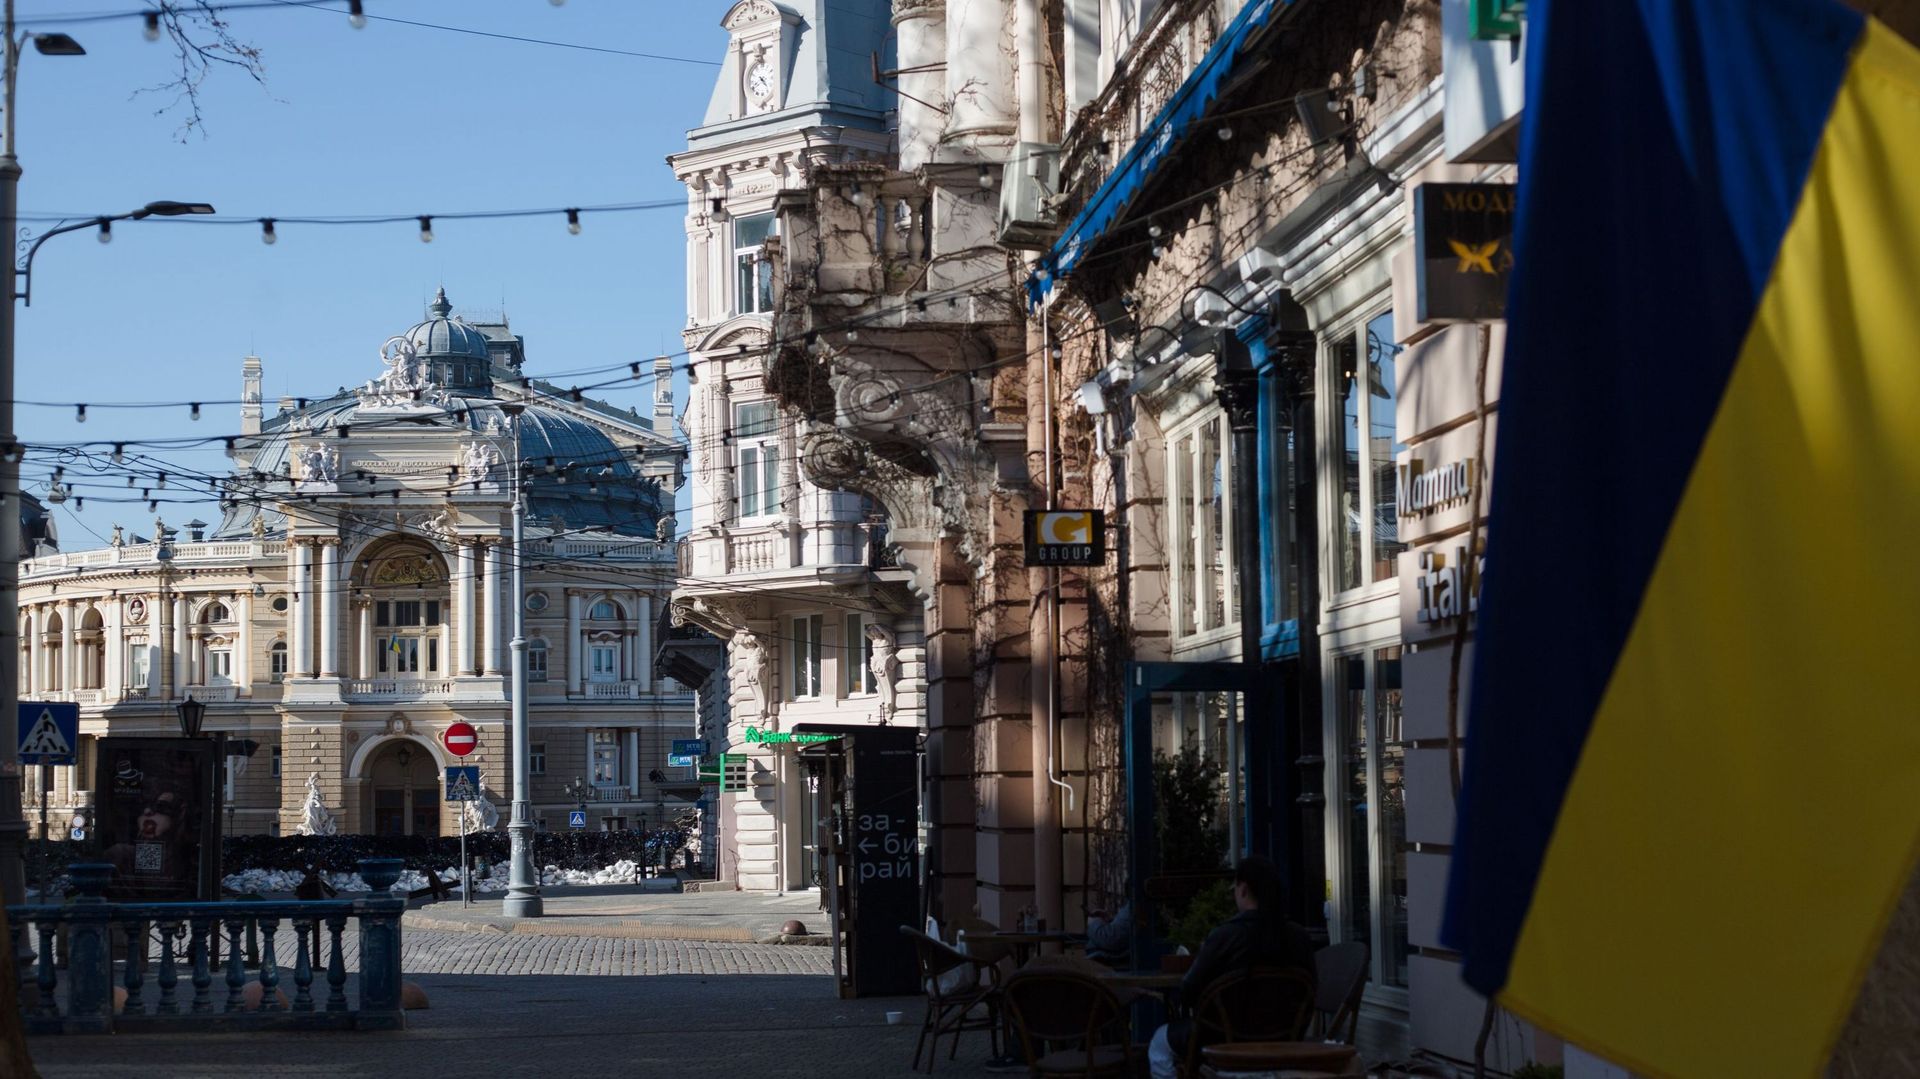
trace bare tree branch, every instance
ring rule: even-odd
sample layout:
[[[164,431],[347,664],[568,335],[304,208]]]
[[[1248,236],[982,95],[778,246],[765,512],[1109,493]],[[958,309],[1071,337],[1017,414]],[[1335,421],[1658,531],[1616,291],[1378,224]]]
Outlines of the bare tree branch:
[[[157,117],[181,108],[185,116],[175,135],[184,143],[194,131],[205,135],[200,93],[206,77],[222,65],[241,69],[259,85],[265,87],[265,69],[260,49],[235,37],[229,24],[209,0],[155,0],[154,15],[175,50],[178,67],[176,78],[135,92],[135,96],[152,93],[173,95],[170,101],[155,111]]]

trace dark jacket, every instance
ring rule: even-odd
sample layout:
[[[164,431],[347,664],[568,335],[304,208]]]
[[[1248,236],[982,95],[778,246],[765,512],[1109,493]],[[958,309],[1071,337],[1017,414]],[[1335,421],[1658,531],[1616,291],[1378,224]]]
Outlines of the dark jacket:
[[[1263,916],[1259,910],[1242,911],[1209,934],[1183,980],[1179,991],[1180,1003],[1189,1010],[1197,1006],[1209,987],[1221,977],[1257,966],[1301,969],[1312,983],[1315,979],[1314,947],[1304,931],[1278,914]],[[1169,1041],[1177,1053],[1184,1053],[1189,1024],[1183,1020],[1170,1024]]]

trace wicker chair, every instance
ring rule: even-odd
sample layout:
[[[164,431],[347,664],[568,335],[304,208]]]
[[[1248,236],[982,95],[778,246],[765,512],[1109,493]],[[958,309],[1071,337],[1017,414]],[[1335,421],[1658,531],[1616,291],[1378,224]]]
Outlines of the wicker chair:
[[[1327,1041],[1338,1040],[1350,1046],[1355,1043],[1360,1005],[1367,979],[1370,956],[1369,946],[1363,942],[1343,942],[1320,949],[1314,956],[1317,978],[1315,1005],[1318,1035]]]
[[[917,1071],[923,1050],[927,1056],[926,1069],[931,1074],[937,1056],[938,1042],[943,1035],[952,1034],[949,1060],[956,1056],[961,1033],[971,1030],[987,1030],[993,1055],[998,1055],[1001,993],[999,972],[992,963],[972,957],[910,926],[900,926],[900,933],[914,943],[921,982],[926,993],[927,1005],[912,1065]],[[943,977],[958,969],[968,972],[963,984],[949,990],[942,987]]]
[[[1087,973],[1065,968],[1024,968],[1005,983],[1003,997],[1031,1076],[1132,1077],[1137,1065],[1126,1011],[1112,989]]]
[[[1303,969],[1258,967],[1226,975],[1208,986],[1194,1010],[1182,1060],[1182,1075],[1199,1076],[1202,1047],[1226,1042],[1291,1041],[1305,1037],[1315,1002],[1315,984],[1312,976]]]

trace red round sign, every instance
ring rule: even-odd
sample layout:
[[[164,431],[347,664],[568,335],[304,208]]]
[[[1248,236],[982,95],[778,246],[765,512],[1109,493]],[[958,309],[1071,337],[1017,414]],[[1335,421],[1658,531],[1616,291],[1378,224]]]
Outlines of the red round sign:
[[[448,727],[443,737],[444,743],[449,752],[458,757],[463,757],[473,752],[478,745],[477,732],[473,726],[462,721],[454,723]]]

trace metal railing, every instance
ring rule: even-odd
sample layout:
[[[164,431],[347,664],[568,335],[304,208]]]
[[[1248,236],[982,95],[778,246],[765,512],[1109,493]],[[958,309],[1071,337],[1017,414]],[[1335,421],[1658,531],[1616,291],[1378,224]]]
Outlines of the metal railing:
[[[248,901],[137,903],[110,901],[104,897],[115,869],[111,864],[81,863],[68,868],[77,896],[67,904],[33,904],[7,907],[13,948],[19,955],[22,933],[36,933],[38,954],[31,983],[22,985],[21,1008],[28,1033],[107,1033],[138,1030],[204,1030],[208,1027],[302,1029],[399,1029],[405,1025],[402,1007],[401,920],[407,901],[387,892],[402,871],[400,859],[370,859],[359,862],[360,877],[374,890],[365,898],[274,902]],[[260,935],[258,1004],[249,1005],[243,939],[252,928]],[[345,931],[349,921],[358,921],[358,1001],[348,1001]],[[291,999],[282,1004],[281,923],[292,932]],[[54,957],[56,938],[63,933],[68,975],[63,987]],[[217,975],[224,983],[224,996],[216,1002],[213,987]],[[316,999],[316,978],[324,981],[324,999]],[[115,1005],[116,974],[125,999]],[[154,972],[151,1004],[147,994],[149,969]]]
[[[397,699],[450,696],[455,691],[456,683],[448,679],[355,679],[348,682],[344,695],[350,698],[392,698]]]

